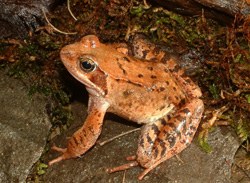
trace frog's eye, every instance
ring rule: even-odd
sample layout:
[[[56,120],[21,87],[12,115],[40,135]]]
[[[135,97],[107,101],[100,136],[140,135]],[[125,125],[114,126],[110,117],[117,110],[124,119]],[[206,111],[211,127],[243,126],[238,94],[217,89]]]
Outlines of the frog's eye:
[[[81,69],[84,71],[88,73],[89,72],[91,72],[95,70],[97,66],[96,67],[96,63],[92,60],[88,58],[86,58],[80,57],[79,60]]]

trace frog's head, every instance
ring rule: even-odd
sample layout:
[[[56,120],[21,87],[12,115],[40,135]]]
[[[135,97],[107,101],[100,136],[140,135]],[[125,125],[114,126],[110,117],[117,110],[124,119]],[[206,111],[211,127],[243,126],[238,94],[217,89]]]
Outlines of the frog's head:
[[[101,46],[101,44],[96,36],[92,35],[88,35],[88,36],[83,37],[80,42],[77,42],[73,44],[66,46],[61,50],[60,55],[62,61],[65,66],[70,73],[78,80],[86,86],[86,88],[90,94],[98,96],[103,96],[107,93],[106,84],[107,74],[106,74],[100,69],[96,58],[95,57],[95,53],[97,48]]]

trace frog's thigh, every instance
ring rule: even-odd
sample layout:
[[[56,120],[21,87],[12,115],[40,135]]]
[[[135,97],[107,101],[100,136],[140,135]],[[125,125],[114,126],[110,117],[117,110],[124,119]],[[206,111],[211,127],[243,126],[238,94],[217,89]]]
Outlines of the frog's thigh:
[[[137,152],[137,160],[140,164],[142,166],[146,168],[150,167],[155,166],[177,154],[180,152],[190,144],[197,129],[203,112],[204,108],[202,100],[198,99],[194,99],[186,104],[168,121],[164,119],[159,120],[152,124],[148,124],[143,128],[139,142],[139,146]]]

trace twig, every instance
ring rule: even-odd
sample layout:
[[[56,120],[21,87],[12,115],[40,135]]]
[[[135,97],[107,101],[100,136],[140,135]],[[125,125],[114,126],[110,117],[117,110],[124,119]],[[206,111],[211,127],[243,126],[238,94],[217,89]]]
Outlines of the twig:
[[[213,126],[213,125],[218,118],[218,116],[222,115],[224,112],[228,110],[228,107],[226,106],[225,106],[221,107],[222,108],[216,110],[212,112],[212,118],[210,118],[207,122],[202,125],[203,130],[204,129],[207,129]]]
[[[131,130],[120,134],[109,139],[99,143],[100,146],[106,145],[105,144],[110,142],[118,138],[123,136],[134,132],[137,131],[141,130],[141,128],[138,128]]]
[[[65,32],[58,29],[50,23],[48,19],[44,10],[43,8],[42,11],[46,21],[48,24],[49,25],[57,32],[62,33],[60,34],[73,35],[78,33],[76,32]]]
[[[180,163],[184,164],[184,162],[177,153],[175,156],[179,162],[182,162]]]
[[[123,176],[123,178],[122,183],[125,183],[126,177],[126,171],[125,169]]]
[[[240,169],[247,178],[250,179],[250,176],[248,175],[248,171],[245,170],[241,167],[235,163],[235,166]]]
[[[72,12],[70,8],[70,0],[67,0],[67,7],[70,14],[72,16],[75,21],[77,21],[77,19]]]
[[[145,10],[146,9],[148,9],[152,6],[148,5],[147,0],[143,0]]]

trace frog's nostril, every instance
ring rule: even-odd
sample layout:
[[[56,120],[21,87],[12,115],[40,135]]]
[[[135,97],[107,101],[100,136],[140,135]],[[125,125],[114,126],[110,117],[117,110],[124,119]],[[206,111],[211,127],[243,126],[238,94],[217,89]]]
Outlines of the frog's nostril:
[[[68,50],[61,50],[60,55],[66,57],[72,57],[73,56],[73,52]]]

